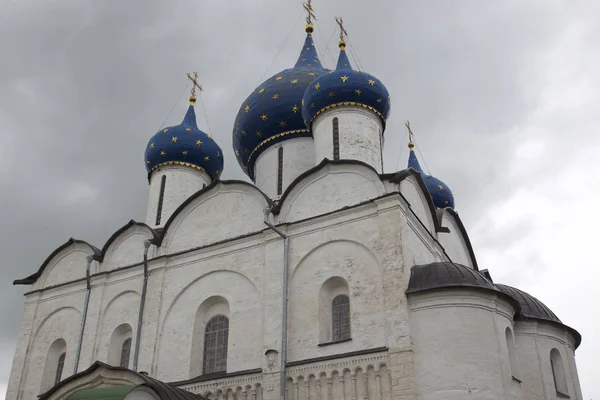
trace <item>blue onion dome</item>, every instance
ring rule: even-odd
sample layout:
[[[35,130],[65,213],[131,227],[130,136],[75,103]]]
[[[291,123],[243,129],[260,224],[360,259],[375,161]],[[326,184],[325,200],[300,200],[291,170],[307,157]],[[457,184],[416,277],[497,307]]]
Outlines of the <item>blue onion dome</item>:
[[[454,209],[455,204],[454,201],[454,196],[450,188],[442,181],[430,175],[424,173],[417,159],[414,149],[414,144],[411,140],[409,144],[410,153],[408,163],[408,168],[411,168],[420,173],[422,178],[433,201],[434,206],[438,209],[449,208]]]
[[[307,35],[300,55],[294,67],[277,73],[257,87],[242,104],[237,115],[233,129],[233,147],[239,164],[247,175],[254,181],[254,165],[259,155],[269,147],[279,142],[296,137],[310,137],[310,133],[303,121],[301,110],[304,91],[312,81],[328,72],[322,65],[316,51],[312,36],[313,29],[312,25],[307,25],[306,30]]]
[[[352,69],[345,50],[345,40],[339,42],[340,52],[336,70],[313,81],[304,93],[302,113],[306,126],[310,127],[314,119],[321,113],[332,108],[342,106],[361,106],[374,112],[380,116],[384,125],[390,111],[391,103],[390,95],[381,81],[368,73]]]
[[[222,172],[224,164],[222,150],[211,137],[197,127],[196,118],[194,109],[195,97],[190,97],[190,105],[184,118],[180,125],[165,128],[156,133],[149,141],[145,153],[146,168],[149,174],[155,169],[164,165],[182,165],[204,171],[214,180],[218,179]]]

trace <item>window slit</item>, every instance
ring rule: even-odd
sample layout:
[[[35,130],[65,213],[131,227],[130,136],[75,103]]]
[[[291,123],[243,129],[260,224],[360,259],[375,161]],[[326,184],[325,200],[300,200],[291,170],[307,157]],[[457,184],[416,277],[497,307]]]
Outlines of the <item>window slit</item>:
[[[281,195],[282,193],[283,181],[283,147],[279,147],[278,150],[278,168],[277,195]]]
[[[345,295],[337,295],[332,302],[332,342],[346,340],[351,338],[350,321],[350,305],[349,296]]]
[[[338,160],[340,159],[339,148],[339,127],[338,118],[336,117],[334,118],[333,119],[333,158],[334,160]]]
[[[156,223],[154,224],[158,225],[161,223],[162,209],[163,205],[165,188],[166,184],[166,177],[164,174],[161,178],[161,184],[159,197],[158,202],[156,218]]]
[[[54,385],[58,384],[61,380],[62,374],[63,372],[66,355],[66,353],[62,353],[59,358],[57,364],[57,366],[55,378]]]

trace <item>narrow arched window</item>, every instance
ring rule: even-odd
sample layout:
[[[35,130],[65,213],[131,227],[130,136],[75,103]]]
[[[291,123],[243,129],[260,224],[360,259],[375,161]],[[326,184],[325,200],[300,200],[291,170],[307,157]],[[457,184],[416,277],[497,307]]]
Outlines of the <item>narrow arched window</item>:
[[[518,366],[517,357],[514,340],[513,333],[511,329],[508,326],[505,331],[505,335],[508,354],[511,372],[512,377],[518,379]]]
[[[121,351],[120,366],[126,368],[128,368],[130,359],[131,349],[132,340],[133,339],[129,338],[123,341]]]
[[[332,122],[333,126],[333,159],[335,160],[339,160],[340,156],[339,147],[339,124],[338,119],[339,118],[335,117]]]
[[[228,333],[229,331],[229,319],[221,314],[210,319],[205,327],[204,342],[203,374],[206,374],[218,372],[225,372],[227,368]]]
[[[555,387],[557,395],[568,396],[567,384],[566,380],[566,376],[563,363],[562,358],[559,351],[555,348],[551,350],[550,355],[551,366]]]
[[[63,372],[66,355],[64,352],[59,356],[56,368],[56,372],[54,381],[54,385],[58,384],[61,380],[62,374]]]
[[[350,339],[350,305],[349,296],[345,295],[337,295],[332,302],[332,340],[335,342]]]
[[[164,200],[164,196],[166,183],[166,175],[161,176],[161,183],[157,209],[155,225],[160,225],[161,221],[163,204]]]

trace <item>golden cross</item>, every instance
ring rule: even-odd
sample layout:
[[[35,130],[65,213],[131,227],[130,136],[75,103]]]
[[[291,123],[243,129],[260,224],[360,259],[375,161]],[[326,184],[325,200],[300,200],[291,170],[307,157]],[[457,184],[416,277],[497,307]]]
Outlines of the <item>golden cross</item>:
[[[345,37],[347,36],[347,32],[343,26],[343,19],[340,17],[335,17],[335,19],[340,28],[340,41],[345,41]]]
[[[195,98],[196,96],[196,89],[198,89],[202,93],[203,89],[201,85],[199,84],[198,79],[198,74],[197,72],[193,72],[193,77],[191,73],[187,73],[187,77],[192,81],[191,96]]]
[[[411,150],[414,146],[413,139],[413,133],[410,126],[410,121],[407,120],[405,123],[406,128],[407,127],[409,135],[409,148],[411,148]]]
[[[306,22],[308,25],[312,25],[312,19],[317,19],[314,13],[314,11],[312,7],[312,0],[308,0],[302,3],[304,8],[307,12]]]

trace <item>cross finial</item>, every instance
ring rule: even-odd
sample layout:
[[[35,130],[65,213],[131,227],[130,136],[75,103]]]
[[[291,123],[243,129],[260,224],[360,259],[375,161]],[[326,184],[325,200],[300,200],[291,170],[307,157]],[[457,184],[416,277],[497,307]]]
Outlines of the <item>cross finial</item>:
[[[340,42],[345,42],[345,37],[347,36],[347,32],[343,26],[344,22],[342,17],[335,17],[335,19],[340,29]]]
[[[196,100],[196,88],[200,92],[204,91],[203,90],[202,86],[199,84],[198,79],[198,74],[197,72],[193,72],[193,76],[192,73],[187,73],[187,77],[189,78],[192,83],[190,100],[190,104],[193,106]]]
[[[408,146],[411,151],[414,147],[413,137],[413,133],[410,126],[410,121],[407,120],[405,123],[406,128],[407,127],[409,135],[409,142]]]
[[[312,7],[312,0],[308,0],[302,3],[302,4],[307,13],[306,20],[306,25],[307,23],[305,30],[308,34],[313,32],[313,28],[312,21],[317,19],[314,13],[314,11]]]

